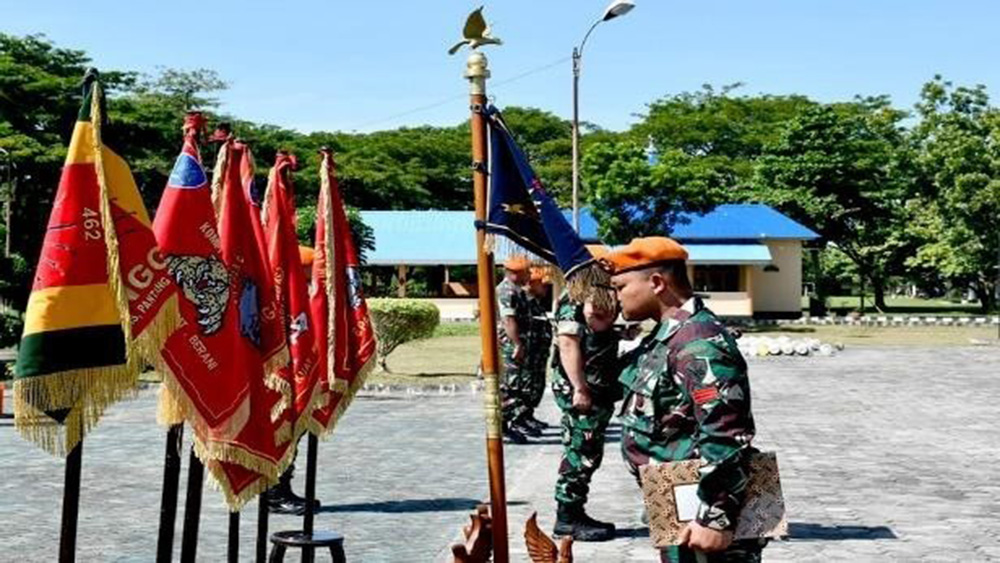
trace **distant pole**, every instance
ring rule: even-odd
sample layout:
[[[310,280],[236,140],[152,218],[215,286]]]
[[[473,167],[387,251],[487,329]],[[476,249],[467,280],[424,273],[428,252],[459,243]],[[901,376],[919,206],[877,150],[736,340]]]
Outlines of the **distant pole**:
[[[572,55],[573,89],[573,96],[572,109],[573,113],[572,124],[572,205],[573,227],[576,232],[580,232],[579,211],[579,162],[580,158],[579,143],[579,85],[581,58],[580,50],[575,46]]]
[[[482,368],[484,380],[484,405],[486,421],[488,468],[489,473],[494,562],[499,563],[509,563],[507,524],[507,518],[499,382],[499,361],[496,330],[496,305],[494,281],[494,256],[485,250],[486,234],[482,227],[487,218],[487,175],[488,165],[486,120],[483,114],[486,103],[486,80],[490,77],[487,58],[480,52],[474,50],[468,59],[465,76],[470,82],[471,136],[474,188],[475,216],[478,227],[476,233],[477,271]]]
[[[81,439],[66,458],[63,502],[60,541],[59,563],[73,563],[75,559],[79,507],[83,441]]]

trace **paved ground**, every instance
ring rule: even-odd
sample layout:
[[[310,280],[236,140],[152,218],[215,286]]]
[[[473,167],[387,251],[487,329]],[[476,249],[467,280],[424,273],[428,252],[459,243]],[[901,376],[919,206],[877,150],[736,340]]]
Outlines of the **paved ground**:
[[[761,449],[777,450],[790,514],[792,539],[768,547],[766,561],[1000,561],[1000,440],[997,436],[1000,350],[993,347],[946,350],[850,349],[835,358],[754,360],[751,374]],[[487,493],[479,396],[465,395],[368,397],[356,402],[333,439],[321,444],[319,494],[328,507],[318,517],[318,526],[345,533],[348,559],[357,562],[443,562],[467,514]],[[162,469],[163,432],[154,426],[155,396],[147,390],[136,400],[115,405],[85,444],[78,561],[151,561],[154,553]],[[22,441],[5,419],[0,424],[0,561],[52,561],[57,550],[63,463]],[[577,562],[655,562],[647,531],[637,520],[641,500],[617,453],[617,443],[611,443],[595,481],[590,510],[595,516],[616,521],[624,534],[612,543],[576,545]],[[558,437],[550,434],[541,444],[506,448],[513,561],[526,561],[521,534],[524,520],[535,509],[544,528],[550,528],[555,514],[551,494],[559,454]],[[219,494],[206,486],[199,560],[224,561],[226,518]],[[255,508],[244,517],[242,560],[251,560]],[[294,528],[300,521],[290,517],[272,517],[272,530]],[[548,399],[541,418],[557,419]]]

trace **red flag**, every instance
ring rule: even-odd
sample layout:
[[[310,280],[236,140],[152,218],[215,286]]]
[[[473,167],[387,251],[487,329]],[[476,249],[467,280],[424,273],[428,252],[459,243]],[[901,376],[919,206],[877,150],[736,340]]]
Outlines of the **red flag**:
[[[185,299],[180,299],[180,310],[185,326],[180,343],[176,335],[168,341],[165,359],[171,367],[171,389],[185,416],[195,429],[197,454],[208,467],[220,461],[240,464],[254,471],[268,467],[252,446],[239,440],[251,412],[250,374],[261,374],[260,357],[247,353],[247,342],[241,334],[240,302],[242,285],[222,260],[221,247],[209,186],[198,151],[197,136],[205,121],[199,114],[190,114],[185,122],[184,144],[163,194],[153,227],[170,275],[178,284]],[[226,480],[219,480],[230,507],[237,509],[242,499]]]
[[[324,149],[320,171],[321,182],[317,205],[315,250],[312,273],[311,311],[316,330],[321,369],[320,378],[329,396],[322,407],[314,412],[313,419],[327,431],[332,430],[373,368],[376,349],[375,335],[362,290],[358,257],[339,190],[332,153]]]
[[[319,360],[315,343],[315,331],[311,321],[306,278],[300,261],[295,226],[294,193],[290,173],[296,166],[295,158],[284,152],[278,152],[275,165],[271,170],[265,197],[263,222],[268,248],[268,257],[287,332],[291,359],[290,373],[285,371],[284,378],[291,382],[294,393],[292,425],[295,439],[307,430],[318,434],[323,430],[312,422],[311,413],[322,399],[322,390],[319,384],[318,371]]]
[[[229,269],[238,298],[240,318],[240,345],[233,351],[248,357],[251,410],[250,418],[236,440],[249,456],[248,463],[211,462],[208,466],[217,480],[226,482],[227,501],[233,506],[240,506],[273,484],[291,461],[291,433],[284,418],[284,411],[290,403],[282,396],[279,370],[287,364],[288,356],[283,327],[275,313],[277,305],[273,284],[264,254],[255,237],[246,236],[254,231],[251,218],[254,213],[249,201],[249,182],[244,181],[243,171],[248,170],[252,182],[252,163],[249,159],[249,148],[230,139],[221,148],[215,171],[215,184],[220,185],[219,202],[219,230],[222,257]],[[253,465],[251,470],[241,465]]]

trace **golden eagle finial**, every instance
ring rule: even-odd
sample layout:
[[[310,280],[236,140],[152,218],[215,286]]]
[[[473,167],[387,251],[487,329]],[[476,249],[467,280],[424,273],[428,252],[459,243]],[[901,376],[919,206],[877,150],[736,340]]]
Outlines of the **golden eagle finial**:
[[[468,16],[464,27],[463,34],[464,39],[459,42],[449,49],[448,53],[451,55],[455,54],[462,46],[468,45],[473,51],[481,46],[491,44],[498,45],[502,44],[501,38],[491,37],[491,30],[482,13],[483,7],[481,6]]]

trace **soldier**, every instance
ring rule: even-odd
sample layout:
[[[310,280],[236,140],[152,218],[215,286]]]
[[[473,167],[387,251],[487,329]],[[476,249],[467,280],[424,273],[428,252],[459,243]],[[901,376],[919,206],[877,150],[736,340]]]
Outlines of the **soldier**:
[[[591,477],[601,465],[607,428],[614,411],[614,403],[622,397],[617,380],[619,375],[618,344],[620,339],[613,326],[618,311],[601,307],[592,299],[581,305],[572,301],[565,292],[560,299],[556,315],[558,344],[552,363],[554,374],[552,388],[556,403],[562,411],[562,441],[564,449],[555,490],[557,505],[557,519],[553,535],[568,535],[579,541],[604,541],[615,537],[615,524],[593,520],[585,511]]]
[[[698,459],[704,462],[697,493],[701,502],[696,517],[682,533],[682,545],[661,550],[661,561],[759,562],[763,544],[756,540],[733,541],[733,533],[744,498],[754,427],[746,365],[736,344],[719,319],[694,295],[686,270],[687,252],[680,244],[666,237],[635,238],[629,245],[607,255],[604,260],[613,273],[612,281],[626,320],[656,319],[657,326],[629,356],[620,378],[626,394],[621,413],[623,427],[622,452],[634,475],[643,464]]]
[[[527,341],[528,349],[529,390],[528,403],[528,410],[522,418],[524,426],[530,428],[539,435],[541,430],[548,428],[548,424],[535,418],[534,412],[540,404],[544,395],[547,367],[551,351],[552,339],[552,326],[548,317],[549,305],[545,269],[532,266],[526,291],[529,314],[529,333]]]
[[[521,444],[527,443],[526,432],[534,432],[523,425],[523,418],[528,411],[530,381],[526,341],[529,323],[528,303],[523,286],[528,281],[529,265],[527,258],[516,256],[509,259],[504,263],[505,273],[504,279],[496,288],[499,320],[497,328],[498,332],[499,349],[503,364],[503,373],[500,386],[505,437],[512,443]]]

